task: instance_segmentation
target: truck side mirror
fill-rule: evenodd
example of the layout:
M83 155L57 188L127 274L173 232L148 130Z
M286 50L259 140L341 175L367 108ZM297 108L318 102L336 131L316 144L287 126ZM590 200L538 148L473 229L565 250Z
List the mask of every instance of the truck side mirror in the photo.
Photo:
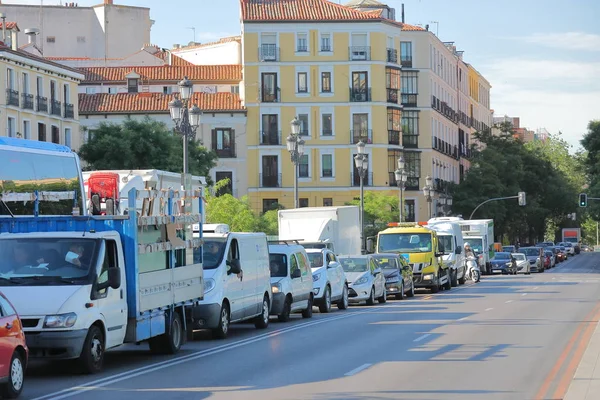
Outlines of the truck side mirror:
M301 277L301 273L300 269L296 269L292 272L291 277L293 279L299 278Z
M233 274L239 274L241 271L241 265L239 260L238 259L234 259L230 261L227 261L227 265L231 268L229 268L228 275Z
M112 289L116 289L120 288L121 284L121 271L119 267L113 267L108 269L108 281L109 285Z
M373 238L367 238L366 244L366 248L367 252L372 253L374 253L374 243Z
M456 247L455 250L455 254L459 255L460 254L462 253L462 247Z

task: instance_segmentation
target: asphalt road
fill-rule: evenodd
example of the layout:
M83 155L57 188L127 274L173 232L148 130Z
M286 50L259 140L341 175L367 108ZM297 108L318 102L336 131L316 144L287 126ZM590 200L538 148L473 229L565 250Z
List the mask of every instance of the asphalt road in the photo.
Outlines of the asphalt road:
M150 357L145 346L127 346L107 354L105 372L94 376L73 374L71 365L32 364L28 373L22 398L35 400L74 398L90 400L127 399L133 396L145 399L279 399L407 399L432 400L561 399L578 363L578 353L585 343L579 343L574 335L600 318L600 254L583 253L542 274L486 277L478 284L471 283L434 295L419 293L415 298L372 307L354 306L348 311L337 310L325 315L317 313L308 321L298 316L288 323L272 322L266 331L256 331L252 325L233 325L229 339L222 341L211 340L200 334L196 340L188 343L176 357Z

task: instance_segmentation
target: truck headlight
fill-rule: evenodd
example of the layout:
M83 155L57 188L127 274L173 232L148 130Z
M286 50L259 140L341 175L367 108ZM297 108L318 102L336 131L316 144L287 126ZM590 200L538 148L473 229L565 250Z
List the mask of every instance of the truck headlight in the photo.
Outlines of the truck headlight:
M43 328L72 328L75 324L78 316L74 313L68 313L66 314L54 315L46 316L45 318Z
M434 274L427 274L423 276L423 280L433 280L434 276Z
M204 290L205 294L209 292L215 288L216 284L216 283L213 278L205 280L204 285Z
M358 280L354 282L355 285L359 285L364 284L368 282L368 277L366 276L364 276L358 279Z
M315 282L319 280L321 276L321 273L316 273L318 274L314 274L313 277L313 282Z
M281 285L278 283L274 284L272 284L272 293L280 293L281 291Z

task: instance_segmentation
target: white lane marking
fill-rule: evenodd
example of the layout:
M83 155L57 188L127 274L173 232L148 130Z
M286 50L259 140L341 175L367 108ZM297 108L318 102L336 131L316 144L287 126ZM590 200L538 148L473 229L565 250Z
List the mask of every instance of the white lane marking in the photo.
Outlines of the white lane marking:
M432 335L430 334L425 334L419 337L412 341L415 342L419 342L428 337Z
M458 321L463 321L468 319L468 317L465 317L458 319Z
M373 364L364 364L360 366L348 372L349 373L343 374L346 376L351 376L356 374L370 367Z
M485 309L485 311L490 311L494 309L492 308L489 308Z
M522 296L524 296L528 295L528 293L523 293Z
M533 290L535 290L539 288L540 287L534 287Z
M49 394L34 398L33 400L53 399L58 400L67 398L92 390L110 385L121 381L157 371L177 365L241 347L276 336L293 331L324 323L343 319L358 315L366 314L368 312L353 312L345 315L333 318L329 318L302 324L263 334L256 337L249 338L236 343L224 345L209 349L199 351L186 356L149 365L125 372L117 374L100 379L80 385L65 389Z
M508 304L509 303L513 302L513 300L507 300L509 301L504 302Z

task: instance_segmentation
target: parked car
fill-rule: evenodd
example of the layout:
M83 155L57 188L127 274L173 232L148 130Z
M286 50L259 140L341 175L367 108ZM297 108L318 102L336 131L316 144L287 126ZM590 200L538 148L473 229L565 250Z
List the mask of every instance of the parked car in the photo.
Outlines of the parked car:
M397 299L404 299L405 295L409 297L414 297L414 291L413 270L402 255L396 254L379 253L373 255L378 267L382 269L386 282L386 286L387 296L393 296Z
M526 275L530 275L531 273L531 265L526 255L522 253L513 253L512 255L515 261L517 269L517 274L518 274L522 273Z
M273 297L270 314L278 317L279 321L284 322L288 321L292 313L301 312L304 318L311 318L313 309L313 279L309 261L305 248L298 244L280 243L282 244L269 244L269 261L271 281L271 285Z
M314 305L319 307L320 313L328 313L331 309L332 304L336 303L337 307L343 310L348 308L349 300L348 286L345 273L335 254L329 249L318 249L310 248L306 250L311 266L313 282Z
M546 250L550 250L554 255L555 261L555 266L559 263L563 261L561 252L559 247L557 246L554 246L546 248Z
M0 293L0 324L3 328L0 332L0 394L4 398L14 399L20 395L24 386L24 382L25 372L28 361L29 352L27 347L20 317L13 306L3 293Z
M520 253L525 254L530 264L530 268L531 272L536 272L541 273L545 271L543 264L543 258L544 260L543 252L543 248L539 247L524 247L519 250Z
M537 247L550 247L554 246L554 242L550 241L543 241L545 242L538 243L534 246Z
M513 259L512 254L508 252L497 252L491 260L492 268L493 273L499 272L503 274L503 275L508 274L512 275L517 273L517 267L516 263Z
M556 256L554 252L551 247L546 247L544 250L544 255L546 259L547 260L544 262L548 264L547 269L552 268L556 266Z
M568 242L563 242L559 243L560 246L565 247L565 248L569 256L571 256L575 255L575 249L572 243Z
M516 246L512 245L502 246L502 252L514 253L518 251L517 250Z
M594 250L589 246L584 244L584 245L581 246L581 251L584 252L590 252Z
M340 256L338 259L342 265L349 283L349 299L350 303L358 303L362 301L366 301L367 305L373 305L376 299L381 303L385 303L387 298L384 275L382 271L377 265L372 255L359 255L355 256Z

